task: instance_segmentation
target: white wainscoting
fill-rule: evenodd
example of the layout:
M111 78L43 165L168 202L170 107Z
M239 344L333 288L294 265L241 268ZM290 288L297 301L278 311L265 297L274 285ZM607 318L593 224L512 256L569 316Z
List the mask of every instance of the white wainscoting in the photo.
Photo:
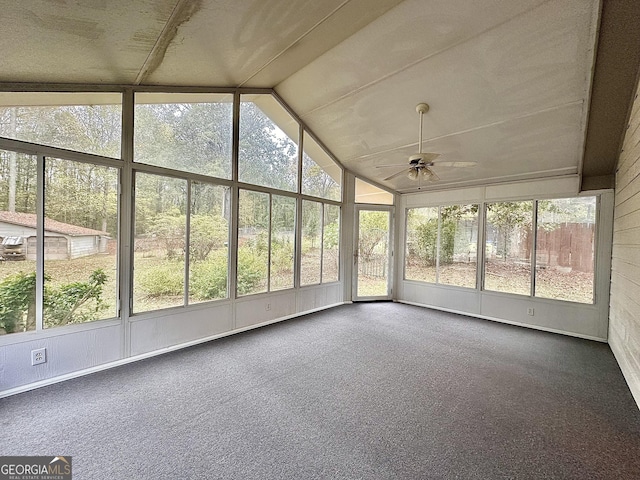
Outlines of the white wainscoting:
M135 315L126 322L114 320L64 327L40 333L30 332L3 336L0 346L0 398L9 395L109 368L264 325L344 303L343 297L344 287L342 282L311 286L274 293L248 296L232 301L216 302ZM31 366L31 350L43 347L47 348L47 363L35 366Z

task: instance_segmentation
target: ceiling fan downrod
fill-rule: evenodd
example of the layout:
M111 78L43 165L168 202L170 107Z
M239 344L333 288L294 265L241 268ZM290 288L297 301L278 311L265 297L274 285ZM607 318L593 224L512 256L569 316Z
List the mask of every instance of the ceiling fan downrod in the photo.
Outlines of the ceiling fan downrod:
M423 133L423 117L424 113L428 112L429 108L429 105L425 103L420 103L416 106L416 110L419 115L419 147L418 152L421 156L422 153Z

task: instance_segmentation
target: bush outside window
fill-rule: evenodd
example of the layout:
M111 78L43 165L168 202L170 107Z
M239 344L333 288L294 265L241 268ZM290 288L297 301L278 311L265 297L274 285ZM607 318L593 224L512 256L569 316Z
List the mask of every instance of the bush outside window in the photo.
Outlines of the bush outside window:
M407 210L407 236L405 270L405 279L474 288L476 284L478 225L478 205L455 205L436 207L415 208Z

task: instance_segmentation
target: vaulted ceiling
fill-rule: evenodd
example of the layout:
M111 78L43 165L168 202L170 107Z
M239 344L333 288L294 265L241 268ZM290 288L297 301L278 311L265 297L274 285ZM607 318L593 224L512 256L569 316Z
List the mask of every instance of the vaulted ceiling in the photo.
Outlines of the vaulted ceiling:
M629 0L483 0L87 0L24 0L2 4L3 28L0 34L0 88L13 89L16 83L262 87L274 88L343 165L358 175L400 192L414 191L418 185L404 175L385 181L401 167L376 168L385 164L404 164L418 149L418 103L427 102L431 107L424 119L424 150L440 154L433 167L441 181L422 187L435 189L559 176L584 176L582 184L597 187L610 186L640 57L639 1ZM438 166L438 162L473 162L464 168Z

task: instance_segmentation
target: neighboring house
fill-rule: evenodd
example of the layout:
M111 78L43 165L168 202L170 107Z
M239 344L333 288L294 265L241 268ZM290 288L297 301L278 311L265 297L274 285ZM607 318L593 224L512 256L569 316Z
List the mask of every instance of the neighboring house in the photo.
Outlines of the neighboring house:
M61 222L46 218L44 237L45 260L59 260L72 259L99 253L105 253L107 249L108 233ZM0 211L0 239L7 237L23 237L26 250L26 258L31 261L36 259L36 215L27 213L16 213L5 211Z

